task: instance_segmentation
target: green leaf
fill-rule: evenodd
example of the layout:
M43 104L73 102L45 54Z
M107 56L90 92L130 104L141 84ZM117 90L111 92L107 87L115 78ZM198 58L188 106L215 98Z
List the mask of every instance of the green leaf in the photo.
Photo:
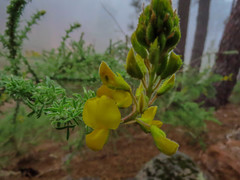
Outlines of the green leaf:
M160 96L162 95L174 87L175 81L175 75L172 76L172 77L165 81L164 82L161 86L157 92L157 95Z

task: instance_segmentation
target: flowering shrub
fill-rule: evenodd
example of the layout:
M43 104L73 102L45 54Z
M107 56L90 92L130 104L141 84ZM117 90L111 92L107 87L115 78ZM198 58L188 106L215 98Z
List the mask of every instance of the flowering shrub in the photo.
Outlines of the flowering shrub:
M165 133L160 129L162 122L154 119L157 110L157 106L151 106L156 99L165 93L174 86L175 76L176 71L181 67L182 63L180 56L176 55L173 50L180 38L179 19L175 11L172 10L171 1L167 0L152 0L151 4L144 8L143 12L140 16L137 28L132 35L131 40L133 48L130 49L126 60L126 71L130 76L139 80L140 84L134 96L132 89L119 73L113 73L106 63L102 62L99 69L99 74L103 85L98 89L96 97L90 99L85 103L83 111L83 122L94 130L86 135L86 143L88 147L94 150L100 150L106 142L109 134L109 130L116 130L120 124L138 123L146 133L151 133L158 149L165 154L172 155L176 152L179 146L177 143L167 138ZM125 117L121 118L121 114L118 108L127 108L132 104L133 108L131 113Z

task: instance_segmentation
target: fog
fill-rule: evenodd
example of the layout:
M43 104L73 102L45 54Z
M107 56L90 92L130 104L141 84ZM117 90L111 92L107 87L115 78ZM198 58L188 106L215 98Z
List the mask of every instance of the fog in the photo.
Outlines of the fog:
M82 25L80 29L76 31L72 34L72 38L77 41L80 36L81 32L85 33L84 38L87 44L93 44L98 52L103 52L109 44L109 40L112 39L113 41L124 40L124 35L111 17L102 6L102 3L106 8L115 18L123 30L126 35L131 35L132 31L127 26L132 22L137 23L137 16L133 7L130 6L131 0L54 0L34 0L28 4L24 11L22 21L23 19L22 25L24 25L24 21L29 19L32 14L38 10L46 10L46 15L41 20L38 25L35 25L29 35L29 41L25 41L24 46L24 50L33 50L37 51L48 50L52 48L55 48L60 44L61 38L64 34L66 29L68 29L71 23L78 22ZM224 25L230 13L232 4L232 0L211 0L210 15L208 29L208 33L204 53L209 52L217 51L222 35L224 29ZM185 62L188 63L191 56L191 52L193 44L193 40L195 31L198 6L198 0L192 0L188 28L187 40L185 56ZM6 7L10 0L0 0L0 30L1 34L5 30L6 14ZM173 0L173 4L174 8L177 8L178 0ZM205 66L207 61L205 57ZM212 64L213 60L209 63Z

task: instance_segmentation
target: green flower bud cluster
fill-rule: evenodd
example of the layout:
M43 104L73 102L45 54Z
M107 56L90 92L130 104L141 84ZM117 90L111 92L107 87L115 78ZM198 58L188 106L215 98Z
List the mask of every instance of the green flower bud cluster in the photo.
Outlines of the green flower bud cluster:
M176 11L173 11L172 6L171 0L152 0L150 4L144 8L142 13L139 18L138 26L131 36L131 40L134 51L143 58L145 63L148 61L151 63L150 67L152 67L154 72L157 76L161 76L162 79L166 79L168 77L172 75L181 67L182 63L180 56L179 56L172 52L175 47L179 41L181 36L179 24L179 19ZM135 72L127 70L132 77L142 78L143 73L141 73L139 67L135 65ZM128 62L132 61L128 57Z
M149 84L148 89L148 97L153 93L152 89L157 79L166 80L176 73L182 65L182 61L180 56L175 54L173 50L179 41L181 36L179 22L179 18L176 12L172 8L172 4L171 0L152 0L150 4L144 8L139 18L138 26L131 36L131 41L133 48L129 52L127 59L126 69L129 75L135 78L142 79L147 79ZM147 74L145 70L146 69L148 70L148 74ZM149 77L145 78L146 73ZM141 65L144 64L145 68Z
M142 13L139 18L139 22L137 28L132 37L132 41L137 41L140 46L149 52L150 49L155 40L157 45L160 52L166 52L173 49L180 39L181 36L179 24L179 19L175 11L173 11L171 1L169 0L152 0L151 4L146 7ZM137 53L138 53L137 49L134 48ZM136 43L133 43L133 47ZM145 58L147 57L142 57Z

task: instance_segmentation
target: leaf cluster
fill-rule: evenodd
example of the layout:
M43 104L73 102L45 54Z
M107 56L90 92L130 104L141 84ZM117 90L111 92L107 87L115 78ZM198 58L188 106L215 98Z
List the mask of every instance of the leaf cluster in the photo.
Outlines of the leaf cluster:
M91 91L84 90L84 95L82 96L79 94L74 94L73 97L67 97L64 89L48 78L46 78L43 82L36 84L33 83L33 81L18 77L12 76L6 76L2 77L1 88L4 89L4 93L8 94L11 97L16 101L22 101L26 105L33 111L28 114L28 116L36 115L38 119L43 113L50 118L52 126L57 129L65 129L74 128L75 126L80 124L83 106L87 99L95 96L95 92Z

